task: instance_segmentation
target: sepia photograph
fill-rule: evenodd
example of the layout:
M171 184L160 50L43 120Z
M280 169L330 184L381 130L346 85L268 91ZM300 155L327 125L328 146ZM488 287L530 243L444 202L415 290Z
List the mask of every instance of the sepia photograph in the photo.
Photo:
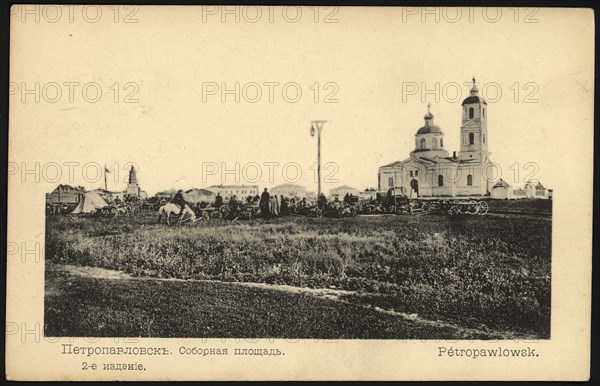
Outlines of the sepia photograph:
M564 379L586 376L541 371L543 362L562 340L589 333L594 87L594 15L590 9L443 7L47 5L23 4L10 8L11 30L9 180L8 290L33 285L10 301L6 331L23 360L30 347L26 337L33 330L47 352L73 374L63 377L54 370L52 380L132 380L158 374L162 354L168 380L330 379L447 380L502 379L492 371L483 376L475 369L428 375L424 368L402 375L395 371L391 353L427 349L426 361L464 361L475 368L483 361L503 361L504 372L518 360L515 373ZM261 368L261 373L214 373L223 368L212 362L210 375L174 375L167 367L174 360L232 361L258 355L291 366L288 373ZM312 350L323 350L320 362L339 354L340 363L362 363L364 372L323 374L321 365L304 374L297 366L310 366ZM577 355L586 348L565 346L565 355ZM377 355L391 355L376 366ZM297 365L282 361L302 357Z
M344 181L324 191L321 160L321 140L325 141L327 121L307 121L305 135L316 137L316 146L296 147L299 153L316 153L317 184L304 185L285 181L300 174L301 168L286 159L278 158L286 173L279 184L221 181L219 185L179 187L175 180L156 180L167 189L148 194L140 177L151 174L152 168L139 175L133 164L127 174L127 184L108 184L111 169L103 168L104 185L96 188L61 184L46 195L46 264L45 335L54 336L223 337L385 339L476 339L550 338L552 190L533 177L521 187L490 178L496 173L489 148L493 148L494 128L487 123L488 103L479 93L475 77L468 95L456 109L457 126L445 132L459 138L460 149L451 153L444 146L444 135L429 105L419 128L403 127L409 144L414 136L414 147L404 158L372 170L371 186L359 190L357 181ZM220 174L234 178L260 170L259 163L235 164ZM259 135L252 147L262 146ZM288 318L293 309L299 311L295 318ZM418 116L408 120L419 126ZM202 153L202 141L194 145ZM162 133L151 129L147 136ZM242 155L244 146L233 150Z

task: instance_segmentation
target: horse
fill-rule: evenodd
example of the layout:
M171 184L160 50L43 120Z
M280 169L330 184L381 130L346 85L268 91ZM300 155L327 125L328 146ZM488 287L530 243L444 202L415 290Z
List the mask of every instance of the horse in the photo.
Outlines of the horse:
M160 222L163 215L166 217L167 223L170 226L170 217L172 214L179 215L181 211L178 205L171 203L167 203L159 208L158 213L158 218L157 222L161 223ZM188 206L190 205L185 205L183 210L183 214L179 218L178 224L184 223L184 218L186 214L190 216L191 221L194 223L196 222L196 215L193 210Z

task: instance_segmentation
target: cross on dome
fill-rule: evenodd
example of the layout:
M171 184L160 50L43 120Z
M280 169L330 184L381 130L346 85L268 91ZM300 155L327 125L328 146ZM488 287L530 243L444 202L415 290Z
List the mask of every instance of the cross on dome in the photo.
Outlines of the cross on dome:
M476 96L478 92L477 86L476 85L476 81L475 77L472 78L473 82L473 85L470 91L470 95L472 96Z
M427 113L424 117L425 121L425 124L428 126L433 119L433 114L431 114L430 108L431 104L429 102L427 105Z

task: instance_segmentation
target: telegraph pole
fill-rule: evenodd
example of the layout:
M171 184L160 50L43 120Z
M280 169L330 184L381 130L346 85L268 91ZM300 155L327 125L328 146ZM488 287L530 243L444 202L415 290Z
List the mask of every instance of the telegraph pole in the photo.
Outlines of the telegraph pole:
M324 124L328 121L325 120L311 120L311 128L310 130L311 136L315 136L315 129L317 132L317 168L318 184L317 201L320 197L321 193L321 135Z

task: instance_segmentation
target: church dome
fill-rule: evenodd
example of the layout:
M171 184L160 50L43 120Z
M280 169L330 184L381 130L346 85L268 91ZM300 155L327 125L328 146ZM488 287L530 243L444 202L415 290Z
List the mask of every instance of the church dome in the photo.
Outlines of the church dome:
M476 95L474 96L470 96L465 99L462 103L462 107L463 106L467 104L479 103L483 104L487 104L487 102L481 97Z
M424 117L425 122L425 126L421 127L417 132L416 135L428 134L432 133L437 134L443 134L440 127L433 124L433 120L434 116L431 112L430 109L430 104L428 104L428 110Z
M437 157L448 157L448 152L444 149L443 140L443 133L440 127L434 124L433 121L434 116L430 110L430 104L427 105L428 109L427 113L424 117L425 125L418 130L415 136L415 149L411 152L411 156L415 156L421 158L433 159Z
M427 125L422 127L417 131L417 135L433 133L437 133L442 134L441 128L439 126L433 125Z

